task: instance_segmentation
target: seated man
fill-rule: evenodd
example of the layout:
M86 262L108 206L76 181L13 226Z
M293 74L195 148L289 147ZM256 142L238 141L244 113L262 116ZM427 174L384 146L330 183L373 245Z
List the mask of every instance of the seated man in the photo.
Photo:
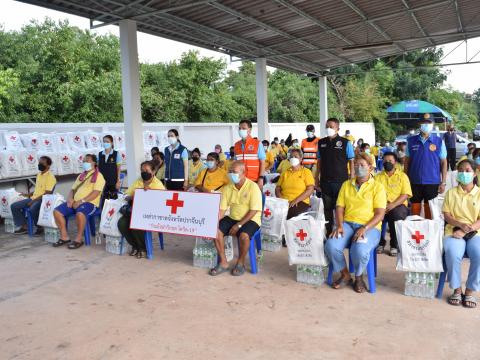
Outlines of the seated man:
M23 234L27 233L27 225L25 215L23 211L24 208L29 207L32 215L34 224L37 225L43 195L52 193L56 183L56 177L49 171L52 163L51 157L46 156L41 156L38 165L39 172L37 175L36 180L35 189L33 194L23 194L28 198L14 203L11 205L11 209L15 225L17 228L14 234ZM41 235L44 229L38 226L35 235Z
M405 220L409 213L407 200L412 196L412 192L410 182L408 176L402 171L397 168L397 157L395 153L391 152L384 153L383 162L384 170L375 177L375 180L383 185L387 194L387 203L386 212L384 220L388 222L390 237L390 256L397 256L398 252L398 246L395 228L395 221ZM379 254L383 253L386 242L383 232L377 251Z
M224 236L229 235L238 237L240 245L238 261L230 274L237 276L243 275L245 271L245 259L249 249L250 244L250 240L261 225L262 197L260 189L256 183L246 178L245 173L245 166L243 162L239 161L234 161L231 166L229 173L230 184L224 186L222 192L222 196L220 208L220 221L215 244L220 260L216 267L210 270L210 275L215 276L223 273L229 270L229 265L226 259L224 244ZM225 216L226 210L230 210L230 216Z

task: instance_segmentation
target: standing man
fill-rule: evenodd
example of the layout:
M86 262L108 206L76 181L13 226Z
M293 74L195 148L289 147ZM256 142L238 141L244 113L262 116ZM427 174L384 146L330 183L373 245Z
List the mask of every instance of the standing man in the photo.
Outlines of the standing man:
M316 163L317 153L318 147L317 146L320 139L315 136L315 129L313 125L309 124L306 128L307 138L302 140L301 148L303 155L302 165L307 168L311 170Z
M235 153L235 160L242 161L245 165L245 176L249 179L257 183L260 188L263 188L263 178L265 170L265 162L266 156L265 151L260 141L251 137L252 124L250 120L242 120L239 124L239 135L241 139L235 143L234 149Z
M327 120L326 126L327 136L319 140L318 144L317 163L317 167L315 175L315 180L317 189L321 190L324 207L325 218L328 222L326 225L327 231L327 235L331 234L333 222L333 213L335 209L338 196L342 184L349 178L348 173L348 163L352 170L350 176L351 180L355 178L353 159L354 159L354 151L352 143L346 138L338 136L339 126L339 120L335 118L331 118Z
M449 125L448 130L443 136L443 139L445 143L447 150L447 163L449 166L451 171L454 171L456 166L456 142L457 138L455 130L453 125Z
M412 187L413 195L411 199L412 205L411 207L412 215L420 215L421 211L421 203L424 202L424 208L425 218L431 219L431 213L428 205L428 201L435 198L439 193L443 193L445 190L447 171L447 151L444 141L438 136L431 133L433 129L433 119L430 114L426 113L420 120L420 134L411 136L407 139L407 143L405 165L405 173L408 174Z

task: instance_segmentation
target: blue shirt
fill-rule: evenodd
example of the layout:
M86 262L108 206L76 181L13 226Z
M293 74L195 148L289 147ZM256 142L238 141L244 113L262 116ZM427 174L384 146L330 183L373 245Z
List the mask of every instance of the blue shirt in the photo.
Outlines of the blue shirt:
M349 141L346 146L346 154L347 160L351 160L354 159L355 155L353 146L351 142ZM319 149L318 151L317 149L317 159L319 159L321 158Z
M265 160L266 158L266 154L262 144L261 142L258 147L258 150L257 155L259 160ZM241 144L242 146L242 151L244 151L245 142L244 144L243 140Z
M442 139L442 142L439 157L442 160L447 158L447 152L445 144L445 143ZM431 137L429 137L426 139L419 135L422 143L425 144L425 142ZM406 157L410 157L409 148L407 145L406 152Z
M117 155L116 162L118 165L122 164L122 160L121 155L119 151L117 151ZM107 159L109 154L110 154L115 150L111 149L113 150L107 155L105 151L106 150L101 151L101 152L105 157Z

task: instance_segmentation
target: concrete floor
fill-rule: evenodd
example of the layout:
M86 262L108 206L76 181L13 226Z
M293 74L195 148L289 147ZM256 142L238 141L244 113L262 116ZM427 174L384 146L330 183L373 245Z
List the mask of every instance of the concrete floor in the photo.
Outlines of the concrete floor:
M191 267L193 239L166 236L164 253L156 247L154 261L109 255L101 246L83 247L77 250L55 249L40 239L31 240L26 236L17 237L2 233L0 239L0 359L7 359L334 359L352 358L367 359L384 358L393 359L479 359L478 332L480 328L480 309L471 310L447 305L445 299L450 290L446 288L443 301L412 298L403 295L403 274L395 271L393 259L385 255L379 256L379 274L376 294L355 294L352 289L334 290L324 285L318 288L296 283L294 267L289 267L286 250L276 253L266 253L264 265L258 275L247 274L239 279L226 274L213 279L204 270Z

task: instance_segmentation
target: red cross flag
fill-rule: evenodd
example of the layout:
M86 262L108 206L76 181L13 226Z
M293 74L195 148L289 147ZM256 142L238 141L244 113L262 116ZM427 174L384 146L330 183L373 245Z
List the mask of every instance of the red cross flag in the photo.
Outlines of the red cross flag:
M149 231L208 238L215 238L217 233L220 202L221 194L217 193L203 193L157 190L150 190L136 189L134 197L130 227L134 229Z

